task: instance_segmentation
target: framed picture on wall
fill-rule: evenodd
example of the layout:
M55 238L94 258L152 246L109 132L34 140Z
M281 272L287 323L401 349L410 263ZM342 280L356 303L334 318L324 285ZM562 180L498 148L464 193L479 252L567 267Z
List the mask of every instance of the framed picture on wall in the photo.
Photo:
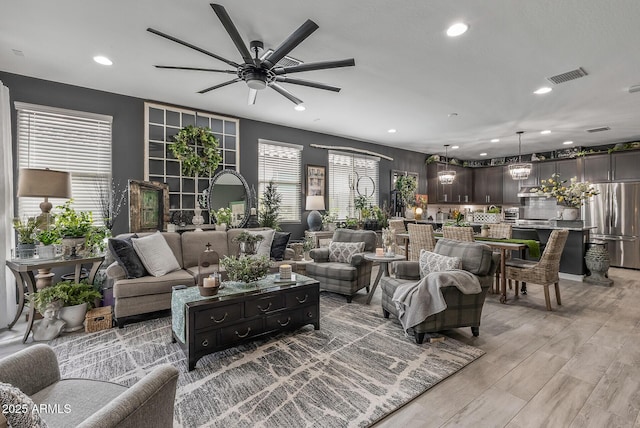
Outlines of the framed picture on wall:
M129 232L146 232L165 229L165 225L169 222L169 193L167 184L155 182L133 180L129 180Z
M326 178L325 170L326 171L324 166L306 164L306 196L325 196Z

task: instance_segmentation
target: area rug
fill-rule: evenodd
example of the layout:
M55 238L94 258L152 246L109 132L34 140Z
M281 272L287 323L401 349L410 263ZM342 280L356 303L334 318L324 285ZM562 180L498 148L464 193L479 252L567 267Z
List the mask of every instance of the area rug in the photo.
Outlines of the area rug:
M399 324L383 317L379 307L346 302L344 297L321 292L321 319L319 332L311 326L212 354L199 360L194 371L188 372L186 358L178 344L171 343L171 325L169 317L142 322L91 334L77 334L58 338L50 342L58 357L62 376L108 380L129 386L135 383L156 365L169 362L180 369L175 405L174 423L176 427L367 427L400 407L484 354L482 350L448 338L442 342L417 345L412 337L405 337Z

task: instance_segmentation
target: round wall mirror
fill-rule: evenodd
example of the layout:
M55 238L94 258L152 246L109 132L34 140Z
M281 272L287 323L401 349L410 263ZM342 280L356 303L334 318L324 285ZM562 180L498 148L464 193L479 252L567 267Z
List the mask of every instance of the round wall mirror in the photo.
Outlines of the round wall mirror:
M216 211L221 208L230 208L232 213L232 219L231 226L240 228L245 227L249 217L250 207L249 199L250 192L247 182L241 174L234 170L227 169L221 171L215 175L211 181L208 194L209 199L208 204L210 211Z

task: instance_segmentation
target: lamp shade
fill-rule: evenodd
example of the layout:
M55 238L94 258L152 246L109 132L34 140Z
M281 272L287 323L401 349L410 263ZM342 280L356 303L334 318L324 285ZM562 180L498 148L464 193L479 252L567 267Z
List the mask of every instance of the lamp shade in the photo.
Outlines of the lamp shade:
M306 199L306 210L325 210L324 196L307 196Z
M17 197L71 198L71 175L67 172L44 169L35 169L25 168L20 170L19 175Z

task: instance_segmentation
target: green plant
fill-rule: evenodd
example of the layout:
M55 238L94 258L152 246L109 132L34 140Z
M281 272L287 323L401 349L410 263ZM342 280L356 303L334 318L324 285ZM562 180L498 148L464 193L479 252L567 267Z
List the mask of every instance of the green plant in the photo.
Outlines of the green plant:
M378 228L383 228L388 227L388 222L389 214L386 209L386 205L381 208L379 206L375 206L372 208L373 214L373 215L376 219L378 223Z
M13 226L18 234L18 242L22 244L35 244L35 232L38 224L35 217L26 217L22 219L16 218L13 219Z
M230 208L226 207L222 207L215 211L213 212L216 220L217 225L218 224L224 224L222 223L229 225L231 222L232 216L232 212Z
M61 242L60 235L58 230L54 228L46 230L41 230L36 233L36 239L42 244L46 246L47 245L59 244Z
M197 176L205 174L210 175L214 173L222 159L219 150L219 144L217 139L208 127L197 127L191 125L182 128L174 138L175 142L169 145L169 149L177 160L181 162L182 173L186 176Z
M412 176L406 175L401 175L396 178L395 188L398 191L403 203L406 207L410 206L414 200L415 196L414 196L417 186L416 178Z
M34 305L35 309L42 314L49 304L58 300L62 301L63 306L72 306L84 303L88 304L90 310L94 305L95 300L102 297L100 293L90 285L84 282L78 283L71 281L61 281L54 285L38 291L39 292L29 294L29 302Z
M337 209L332 209L325 212L325 213L321 215L322 219L322 224L325 225L333 223L335 223L337 219Z
M259 222L262 227L268 227L276 230L280 230L279 219L279 212L282 199L282 195L277 191L277 187L272 180L266 185L264 193L260 201L260 205Z
M246 231L243 231L240 233L235 237L233 239L234 242L238 242L256 243L262 241L264 238L264 236L260 234L252 234Z
M452 219L446 222L445 225L448 226L456 226L461 227L465 226L469 226L471 225L467 222L465 220L464 214L458 211L459 210L454 210L452 214Z
M106 245L105 238L111 236L110 230L106 227L92 227L89 231L86 236L86 241L85 245L87 249L97 249L101 253L106 250Z
M314 238L310 236L306 236L304 240L303 241L303 251L307 252L315 248L315 243Z
M500 208L496 207L492 207L494 208L489 208L487 211L487 213L491 213L496 214L502 213L501 212Z
M91 230L93 221L92 212L78 212L72 207L73 199L70 199L62 205L55 207L61 210L61 212L55 216L55 228L59 233L61 237L84 237Z
M348 217L347 219L346 217L345 223L347 227L352 228L357 227L358 223L358 219L356 218Z
M230 280L235 281L239 281L247 283L253 282L265 276L269 270L270 266L270 261L268 257L264 256L250 256L252 257L242 256L238 257L232 256L224 256L220 263L228 274Z
M578 182L576 177L571 178L567 186L567 180L560 180L560 174L553 174L550 178L541 180L540 186L532 191L542 194L547 194L556 198L557 202L567 207L578 208L583 205L585 201L599 194L599 191L587 182Z

